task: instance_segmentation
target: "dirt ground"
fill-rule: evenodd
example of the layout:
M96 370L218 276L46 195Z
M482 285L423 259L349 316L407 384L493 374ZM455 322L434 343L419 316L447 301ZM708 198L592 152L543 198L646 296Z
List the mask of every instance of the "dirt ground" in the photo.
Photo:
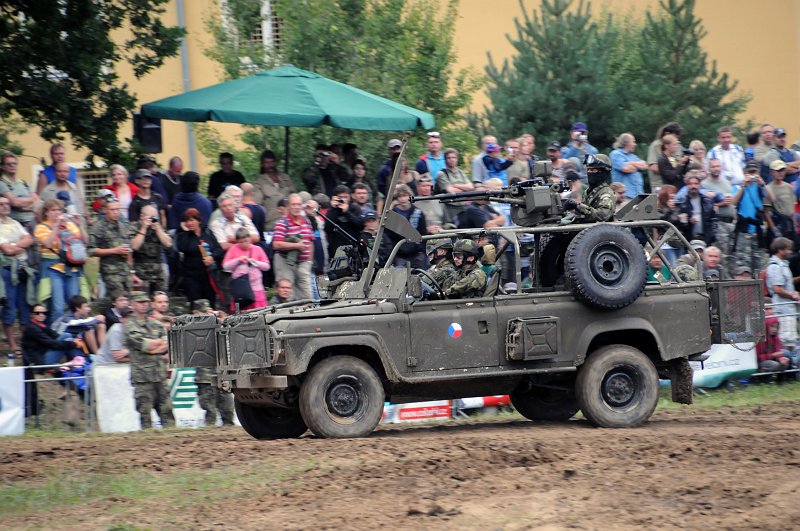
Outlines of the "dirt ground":
M772 529L797 528L800 508L800 401L744 409L701 409L659 410L645 427L627 430L595 429L582 419L563 424L536 424L522 420L499 418L476 421L382 427L368 438L355 440L320 440L308 434L297 440L255 441L239 428L187 430L102 436L71 436L56 439L12 438L0 440L0 477L6 485L34 485L67 468L77 473L121 475L144 471L155 484L184 471L199 470L233 474L248 470L273 470L244 487L231 476L230 495L210 496L196 484L197 498L165 499L155 496L134 500L101 494L90 502L61 511L1 514L2 528L62 528L103 529L122 524L139 528L246 529L442 529L655 529L687 528Z

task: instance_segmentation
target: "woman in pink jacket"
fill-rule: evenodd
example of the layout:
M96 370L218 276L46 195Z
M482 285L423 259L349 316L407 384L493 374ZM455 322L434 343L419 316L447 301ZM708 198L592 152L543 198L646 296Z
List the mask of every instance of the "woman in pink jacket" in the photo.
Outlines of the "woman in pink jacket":
M249 232L244 228L239 228L236 233L237 244L229 248L223 259L223 269L232 273L232 279L245 275L249 275L250 284L255 296L255 302L242 310L247 310L266 307L267 303L266 294L263 282L262 271L268 271L271 266L268 258L261 247L252 245ZM231 311L235 309L233 301L231 303Z

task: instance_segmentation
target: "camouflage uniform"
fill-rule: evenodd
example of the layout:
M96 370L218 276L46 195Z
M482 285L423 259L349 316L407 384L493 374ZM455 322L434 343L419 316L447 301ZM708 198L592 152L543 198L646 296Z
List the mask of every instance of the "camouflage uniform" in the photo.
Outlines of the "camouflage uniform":
M578 204L575 210L578 215L577 222L581 223L598 222L603 222L612 220L615 212L615 194L608 183L604 183L589 191L584 201Z
M452 286L455 282L459 280L459 272L450 258L446 258L440 263L432 266L428 271L444 292L445 291Z
M149 340L156 339L167 339L166 329L157 320L149 318L140 318L133 314L125 324L127 346L128 344L131 369L131 382L134 387L134 396L137 410L140 416L142 429L151 428L151 409L155 409L161 419L162 427L173 426L175 422L172 412L172 406L167 379L166 363L163 359L161 354L149 354L144 352L148 346Z
M467 298L482 297L486 287L487 281L487 276L481 267L480 261L469 265L464 265L460 271L458 280L445 290L445 295L449 298Z
M104 219L97 222L90 234L88 249L91 254L96 249L107 249L130 244L127 228L121 220L115 222ZM118 255L100 256L100 272L104 281L107 293L112 293L116 290L121 290L128 293L131 286L130 266L126 256Z
M154 230L148 230L144 238L144 242L139 249L133 252L133 268L136 272L137 276L143 281L142 290L148 293L152 293L155 291L166 291L166 280L161 255L161 251L163 246ZM142 229L141 222L136 222L131 225L128 239L132 240Z
M233 425L234 412L233 397L231 393L224 392L211 384L212 369L208 368L196 368L195 380L198 390L198 396L200 407L205 410L205 426L216 426L217 412L218 410L222 419L223 425Z

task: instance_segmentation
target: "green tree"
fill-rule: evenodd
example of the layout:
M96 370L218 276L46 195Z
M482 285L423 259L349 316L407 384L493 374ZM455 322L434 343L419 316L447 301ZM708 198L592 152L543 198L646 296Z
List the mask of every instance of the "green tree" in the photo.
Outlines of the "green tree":
M116 162L123 154L118 138L119 124L130 117L136 100L127 85L120 82L115 67L124 61L128 63L137 79L162 65L165 58L176 55L184 31L180 28L165 26L160 20L167 0L73 0L49 1L5 0L0 7L0 33L3 37L0 46L0 95L25 122L40 127L43 139L56 141L68 132L76 146L90 149L92 155ZM122 45L116 45L111 35L123 28L131 34Z
M659 10L655 13L647 12L641 31L630 33L624 45L628 58L613 72L612 85L614 91L624 95L613 123L617 132L632 131L645 144L652 139L660 126L671 121L678 121L686 131L684 140L698 138L708 143L715 141L717 128L723 125L733 125L750 100L749 95L736 93L737 82L717 70L716 61L709 62L701 43L707 33L694 11L695 0L661 0Z
M471 70L454 70L455 55L453 41L458 1L449 0L441 12L436 3L420 0L278 0L272 4L283 23L279 48L271 49L256 62L252 47L236 44L241 40L225 36L222 21L212 19L209 27L216 40L207 54L222 64L226 77L238 77L249 72L243 65L251 63L261 68L280 63L290 64L432 113L447 145L466 152L475 148L474 134L468 129L459 111L467 105L480 84L480 76ZM366 132L322 127L318 128L292 128L291 133L290 174L297 179L302 169L310 163L315 143L357 143L361 154L367 158L371 173L375 172L386 157L386 140L401 133ZM248 128L242 139L253 148L252 157L267 146L283 157L283 128ZM242 20L252 25L253 6L247 7L245 0L229 13L242 28L238 32L242 35L248 31ZM408 152L414 156L424 151L424 135L415 135ZM201 142L201 147L208 160L216 158L217 152L207 148L218 147L218 142Z
M515 20L516 36L506 35L517 53L510 59L505 59L499 67L489 53L486 71L488 82L487 92L493 107L485 110L491 129L499 138L516 136L524 132L535 134L540 145L553 140L566 141L571 122L585 121L591 130L592 144L607 145L612 140L614 132L609 126L609 118L618 106L618 98L609 83L609 66L606 54L616 40L618 30L611 22L611 15L603 15L602 25L595 22L591 15L591 3L580 0L575 7L574 0L542 0L540 12L529 13L523 0L519 0L523 18Z

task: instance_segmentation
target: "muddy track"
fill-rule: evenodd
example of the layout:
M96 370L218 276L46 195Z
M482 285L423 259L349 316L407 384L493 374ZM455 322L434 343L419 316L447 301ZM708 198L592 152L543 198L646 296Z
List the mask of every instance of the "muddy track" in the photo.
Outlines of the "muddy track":
M645 427L629 430L594 429L586 421L538 425L522 420L488 420L479 423L382 427L368 439L324 441L308 435L296 440L255 441L238 428L53 439L0 439L0 477L7 483L34 484L66 469L89 473L120 474L145 471L156 481L181 471L269 467L281 474L253 482L239 499L221 498L183 501L175 507L169 500L147 498L138 503L109 496L69 511L73 519L65 523L52 513L5 515L3 527L62 527L103 528L121 522L146 527L301 529L305 528L396 529L450 528L455 529L620 528L657 528L796 529L800 508L800 403L791 402L736 411L690 409L658 411ZM170 515L175 510L189 514L180 522Z

